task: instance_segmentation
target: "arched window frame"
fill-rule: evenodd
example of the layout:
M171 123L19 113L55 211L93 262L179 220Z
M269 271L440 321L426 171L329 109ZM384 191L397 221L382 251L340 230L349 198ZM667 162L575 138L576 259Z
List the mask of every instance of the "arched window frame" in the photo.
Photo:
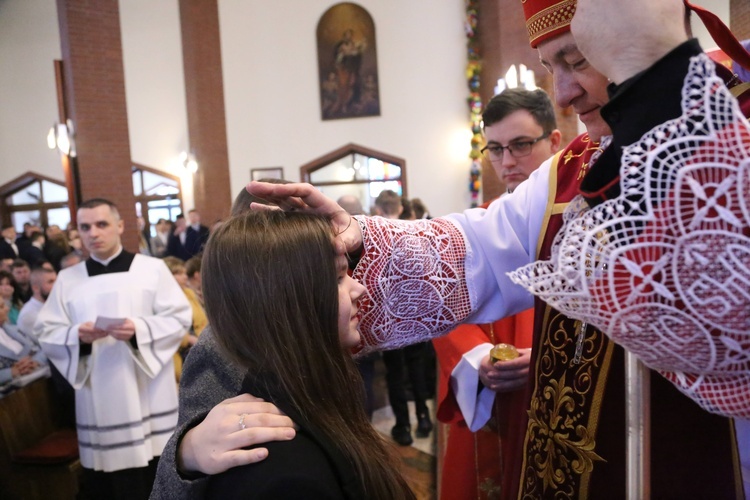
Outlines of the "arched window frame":
M39 224L43 227L48 227L49 223L48 211L54 209L69 208L68 200L51 202L45 201L44 194L43 182L49 182L66 189L64 181L52 178L35 172L29 171L8 182L0 187L0 209L2 224L4 225L13 223L19 231L21 228L13 220L13 214L17 212L39 211ZM36 183L39 183L40 198L38 203L30 203L19 205L9 205L7 199Z
M365 185L385 182L384 180L378 179L366 179L347 181L333 181L313 182L312 177L315 172L330 165L347 156L360 155L376 159L400 167L400 176L390 177L386 181L397 181L400 185L402 197L408 197L406 177L406 161L402 158L353 143L350 143L305 164L300 167L300 177L303 182L307 182L319 188L323 188L332 186ZM361 200L367 210L368 200Z

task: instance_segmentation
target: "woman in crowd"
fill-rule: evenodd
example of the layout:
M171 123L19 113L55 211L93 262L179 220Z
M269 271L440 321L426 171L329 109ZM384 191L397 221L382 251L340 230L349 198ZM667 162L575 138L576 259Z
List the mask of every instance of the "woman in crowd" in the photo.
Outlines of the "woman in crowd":
M182 289L191 306L193 314L193 319L190 331L185 334L179 350L174 359L176 376L179 382L182 369L182 364L190 348L197 342L198 338L208 323L207 317L204 309L196 294L188 285L188 278L184 261L176 257L167 256L163 260Z
M0 301L0 385L6 384L16 378L31 373L46 363L46 359L37 343L31 338L24 335L13 325L8 322L9 308L5 301Z
M210 478L207 495L212 498L336 498L409 499L415 497L402 477L384 439L371 426L364 409L362 383L349 349L359 344L357 303L365 288L347 275L347 260L335 255L332 227L327 219L306 214L270 211L249 213L231 219L221 226L209 240L203 260L206 309L218 343L223 352L246 371L241 392L249 392L275 404L300 426L297 436L290 441L268 443L269 457L261 463L235 468ZM244 428L245 414L238 416L237 432Z
M21 308L23 304L20 293L12 274L8 271L0 270L0 297L7 307L8 309L6 321L15 326Z

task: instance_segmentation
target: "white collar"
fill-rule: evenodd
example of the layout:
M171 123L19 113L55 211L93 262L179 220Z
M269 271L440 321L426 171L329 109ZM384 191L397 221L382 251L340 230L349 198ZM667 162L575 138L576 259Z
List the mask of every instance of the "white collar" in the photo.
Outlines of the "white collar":
M120 245L118 249L113 256L112 256L105 260L101 260L97 258L92 254L90 257L93 260L105 266L106 266L113 260L122 253L123 249L124 248Z

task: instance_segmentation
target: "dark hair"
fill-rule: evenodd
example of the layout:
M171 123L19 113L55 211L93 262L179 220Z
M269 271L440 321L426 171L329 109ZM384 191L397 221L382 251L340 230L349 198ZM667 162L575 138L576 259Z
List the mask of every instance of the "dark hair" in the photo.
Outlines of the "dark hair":
M33 243L34 242L41 238L45 238L45 234L39 231L33 231L29 237L29 241Z
M505 90L491 99L485 108L482 115L484 127L490 126L502 120L512 113L522 109L529 112L540 127L547 133L552 132L557 127L553 104L546 92L540 89L531 91L521 88L513 88Z
M175 216L175 221L180 219L184 219L185 218L184 214L181 213Z
M169 269L172 274L175 274L177 270L181 268L185 270L185 263L183 260L173 256L167 256L162 259Z
M423 219L426 214L429 215L426 207L420 198L413 198L411 201L412 206L416 219Z
M375 201L375 206L386 216L395 216L399 213L399 209L402 205L401 197L393 190L383 190L378 196Z
M196 273L201 272L202 262L202 254L199 254L192 257L185 262L186 273L188 278L192 278Z
M270 205L270 202L262 198L256 196L249 193L246 188L242 188L234 200L231 210L231 216L238 216L250 210L252 202L266 205ZM287 184L292 182L288 180L272 178L262 178L257 181L262 182L277 184Z
M119 211L116 205L112 202L106 199L102 198L93 198L84 202L78 206L78 209L92 209L103 205L107 205L116 218L120 217Z
M203 256L203 287L206 313L220 347L225 355L247 369L249 377L274 381L303 419L321 430L353 464L368 496L379 499L415 498L400 475L383 439L371 425L365 412L362 381L349 351L341 346L338 333L338 289L332 226L325 217L299 212L251 211L227 221L210 236Z
M414 213L411 201L405 197L401 198L402 211L398 219L406 220L410 220L414 218Z
M15 279L11 273L4 270L0 270L0 282L7 278L9 280L9 284L13 287L13 293L11 299L11 303L17 307L20 310L24 303L21 297L21 291Z
M16 260L15 258L11 266L12 269L22 268L25 267L30 269L30 265L27 261L23 259L17 258Z

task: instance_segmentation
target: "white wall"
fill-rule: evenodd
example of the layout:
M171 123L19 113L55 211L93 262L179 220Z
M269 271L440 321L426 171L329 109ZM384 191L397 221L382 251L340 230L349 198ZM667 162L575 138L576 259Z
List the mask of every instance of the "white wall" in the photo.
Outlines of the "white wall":
M49 129L58 119L56 88L53 61L61 58L59 31L57 18L56 3L51 0L0 0L0 185L28 171L32 171L63 181L62 168L58 152L47 149L46 138Z
M692 3L698 6L703 7L715 14L729 27L730 21L730 0L691 0ZM709 50L716 47L715 43L699 18L693 13L691 20L693 35L698 38L704 50Z
M376 28L382 116L321 122L320 116L316 59L315 29L320 16L335 2L328 0L278 0L271 2L240 0L219 0L232 193L238 191L249 179L250 168L283 165L287 179L298 180L298 166L351 141L407 159L408 195L422 198L434 215L460 210L468 205L469 132L464 71L466 60L463 1L397 0L362 0L358 2L372 14ZM0 0L0 129L0 185L29 170L59 179L63 178L58 154L46 148L46 132L58 116L52 60L61 58L56 6L54 0ZM181 151L188 149L184 86L177 0L124 0L120 2L127 100L132 160L175 173L181 172L173 163ZM707 7L728 22L730 0L696 0L697 4ZM186 209L192 207L192 188L189 175L183 179ZM695 29L705 49L714 46L694 21Z
M381 116L327 121L321 121L315 32L319 18L334 2L323 0L279 0L272 2L237 0L221 0L219 5L232 193L248 182L250 168L283 166L286 178L298 181L300 165L351 142L404 158L407 163L408 193L410 197L421 197L434 215L459 210L468 206L469 141L467 95L465 76L466 53L463 29L463 1L437 2L429 0L361 0L357 2L372 14L376 29Z
M131 157L134 162L165 171L181 177L183 193L183 209L188 210L194 207L192 175L178 164L179 153L189 150L186 103L178 0L125 0L120 2L120 15Z

